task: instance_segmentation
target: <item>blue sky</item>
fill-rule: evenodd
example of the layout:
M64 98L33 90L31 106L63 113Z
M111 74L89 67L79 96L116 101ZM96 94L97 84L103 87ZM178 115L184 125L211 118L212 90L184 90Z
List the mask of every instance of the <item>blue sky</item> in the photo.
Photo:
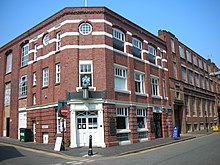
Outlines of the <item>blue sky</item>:
M159 29L163 29L172 32L180 41L205 58L210 58L220 69L220 0L87 0L88 6L105 6L135 23L152 33L156 35ZM0 31L0 47L1 47L18 36L57 12L65 7L75 7L84 6L84 0L36 0L38 1L30 0L0 0L0 18L1 22Z

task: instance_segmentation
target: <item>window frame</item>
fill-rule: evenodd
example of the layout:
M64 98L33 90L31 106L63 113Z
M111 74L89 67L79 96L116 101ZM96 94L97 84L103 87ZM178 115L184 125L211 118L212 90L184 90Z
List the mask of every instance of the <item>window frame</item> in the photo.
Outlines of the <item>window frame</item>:
M92 25L91 24L87 22L84 22L80 24L79 29L80 34L85 35L89 35L92 31Z
M33 74L33 80L32 85L35 86L36 86L37 82L37 75L35 71Z
M156 60L157 52L156 48L152 45L148 45L148 61L151 63L156 64ZM153 60L151 58L152 56Z
M90 82L89 87L93 87L93 62L91 61L79 61L79 87L83 87L82 82L82 80L83 76L87 76L89 78Z
M151 77L151 86L152 96L160 96L159 93L159 78L157 77Z
M186 52L186 57L188 62L192 63L192 58L190 53L187 49Z
M57 63L55 66L56 71L55 74L56 75L55 77L55 81L56 85L58 83L60 83L61 77L61 67L60 63Z
M34 62L37 61L38 55L38 45L36 43L34 46Z
M26 43L26 44L22 46L21 57L21 67L23 67L28 65L28 62L29 58L28 60L29 56L29 43Z
M12 53L8 53L10 54L7 54L6 59L6 68L5 73L7 74L12 72Z
M180 44L179 47L179 53L181 58L185 59L184 50L182 46Z
M19 84L19 98L22 97L26 97L27 95L28 80L28 76L26 75L24 75L20 77Z
M56 34L56 51L59 51L61 47L61 34L62 33L58 32Z
M182 81L187 81L187 79L186 68L182 66L181 67L181 73ZM184 71L186 72L183 72Z
M128 119L129 115L129 111L127 107L126 108L124 107L119 107L121 108L117 107L116 110L116 126L117 130L125 130L129 129L129 117ZM121 125L120 128L119 127L118 129L119 125L117 121L117 118L124 118L124 122L126 122L124 124L125 128L121 128Z
M114 65L114 87L115 91L126 91L128 90L127 85L127 68L122 66ZM122 86L119 87L118 85L115 84L117 84L117 80L121 82L122 80L124 84L123 88L119 88Z
M145 93L144 86L144 74L139 72L135 72L134 74L135 88L135 92L137 93L144 94ZM138 76L138 80L137 77L136 76Z
M43 79L43 85L42 83L43 87L47 87L49 84L49 68L47 67L42 70L43 76L42 75Z

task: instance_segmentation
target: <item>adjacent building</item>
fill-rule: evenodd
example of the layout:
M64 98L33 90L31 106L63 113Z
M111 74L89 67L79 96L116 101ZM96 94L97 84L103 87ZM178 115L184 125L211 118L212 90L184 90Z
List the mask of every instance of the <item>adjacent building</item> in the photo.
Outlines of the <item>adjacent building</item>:
M169 71L170 99L173 112L173 120L174 126L178 127L182 133L206 129L212 129L213 124L217 124L219 120L220 106L219 102L220 84L219 77L211 75L210 74L218 71L219 70L213 62L209 59L207 60L191 49L178 40L178 38L173 34L164 30L160 30L158 33L158 36L165 41L167 45L168 67Z
M88 146L90 134L93 136L93 146L106 147L117 145L129 144L170 136L173 125L172 121L176 106L172 104L169 88L169 58L167 52L167 44L165 40L156 36L114 12L104 7L81 7L77 8L65 8L34 27L0 48L0 63L1 67L0 74L0 120L0 135L20 139L20 128L31 128L33 135L33 141L41 143L54 143L57 136L61 136L63 130L62 121L58 114L58 100L66 100L70 111L64 121L65 140L70 143L70 147ZM209 91L212 106L214 107L213 92ZM216 110L211 115L217 116ZM170 88L174 88L172 83ZM88 88L88 93L84 93Z

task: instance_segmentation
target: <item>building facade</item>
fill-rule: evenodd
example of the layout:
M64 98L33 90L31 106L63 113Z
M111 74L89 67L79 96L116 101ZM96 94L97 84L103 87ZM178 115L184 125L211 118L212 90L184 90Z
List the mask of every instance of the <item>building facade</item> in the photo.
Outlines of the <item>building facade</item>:
M219 123L219 118L220 108L219 101L220 85L219 76L214 76L209 74L219 70L216 66L210 59L206 60L197 53L179 41L177 37L173 34L164 30L160 30L157 35L166 42L167 46L168 65L169 73L170 95L170 99L172 107L173 113L173 122L175 126L179 127L182 133L194 131L207 129L211 129L213 125Z
M70 111L64 121L65 140L70 143L70 147L88 146L90 134L93 138L93 146L108 147L116 145L129 144L150 140L157 138L171 136L172 126L173 106L169 97L169 77L167 47L166 42L116 13L104 7L81 7L79 8L65 8L34 27L0 48L0 63L1 67L0 76L0 99L0 136L5 136L13 138L20 138L20 128L31 128L33 133L33 141L43 143L54 143L57 136L61 136L63 122L58 115L58 100L66 100ZM84 86L88 87L87 98L83 96Z

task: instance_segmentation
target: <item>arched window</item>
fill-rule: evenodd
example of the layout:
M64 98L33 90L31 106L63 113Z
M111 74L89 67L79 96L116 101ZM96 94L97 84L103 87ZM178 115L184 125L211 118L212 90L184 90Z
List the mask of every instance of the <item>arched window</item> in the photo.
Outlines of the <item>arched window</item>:
M151 45L149 45L148 48L148 52L149 52L148 56L149 62L150 62L154 64L156 64L156 49Z
M133 48L132 49L133 55L139 58L141 58L142 48L142 42L138 39L134 37L132 37L132 42Z
M120 30L116 28L113 28L113 48L117 49L124 52L124 48L125 34Z

